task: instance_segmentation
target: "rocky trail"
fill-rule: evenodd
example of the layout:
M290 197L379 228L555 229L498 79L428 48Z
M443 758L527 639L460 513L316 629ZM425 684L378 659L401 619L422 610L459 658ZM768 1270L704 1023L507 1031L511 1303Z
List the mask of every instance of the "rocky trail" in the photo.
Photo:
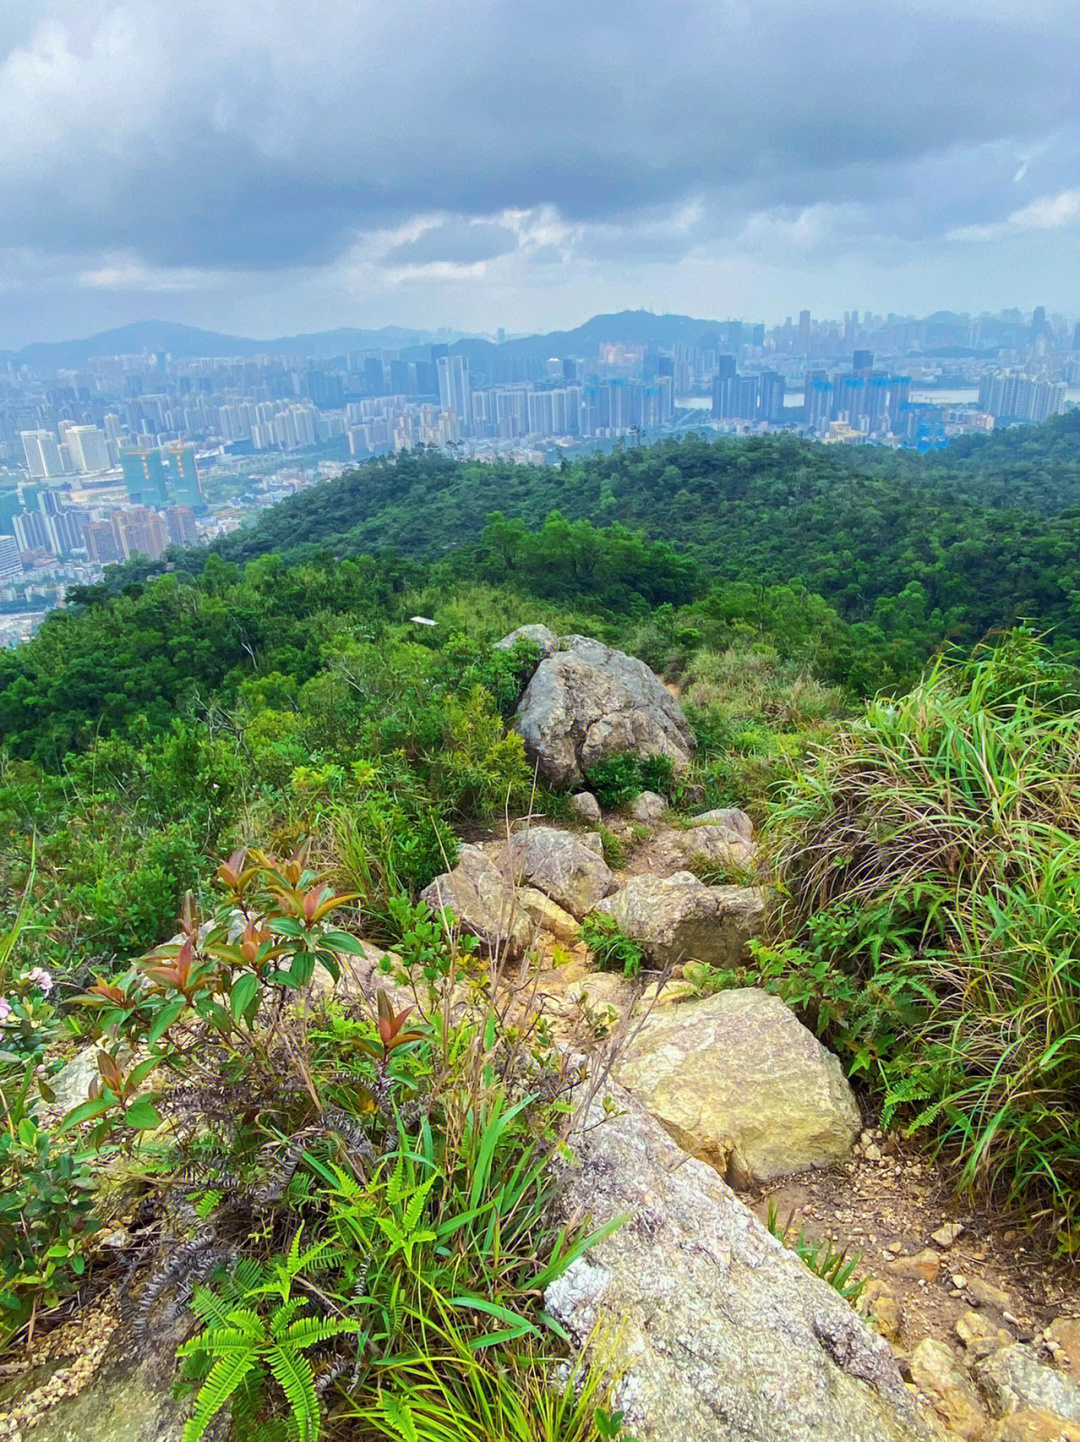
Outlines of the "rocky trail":
M595 797L579 791L569 821L533 816L462 845L456 864L423 892L433 910L447 909L492 961L498 986L529 997L569 1056L593 1065L579 1130L557 1193L567 1222L627 1220L548 1287L544 1305L583 1347L603 1344L620 1378L618 1399L639 1442L1080 1442L1080 1275L1065 1263L1051 1264L1018 1225L956 1205L947 1174L903 1140L877 1132L833 1057L777 997L751 985L700 995L684 976L690 962L735 968L748 962L747 943L766 927L768 891L753 883L756 841L749 817L733 808L673 818L658 795L640 794L624 814L604 813ZM693 743L675 699L642 664L591 641L528 629L544 653L519 707L519 722L541 769L570 780L611 749L686 763ZM113 1432L83 1433L87 1393L58 1402L51 1420L25 1434L49 1442L90 1434L107 1442L174 1442L175 1415L123 1404L147 1373L145 1356L125 1368L108 1345L95 1386L109 1387L93 1415L125 1414ZM333 992L345 1006L369 1006L386 977L381 949L368 945L364 957L344 957L341 982L321 981L310 999ZM641 952L639 976L599 969L579 930L589 917L610 917ZM856 1260L854 1305L812 1271L792 1247L800 1230L809 1241L830 1241ZM54 1088L76 1096L88 1073L78 1057ZM20 1437L23 1415L0 1415L0 1436ZM705 884L695 872L737 878L740 884Z

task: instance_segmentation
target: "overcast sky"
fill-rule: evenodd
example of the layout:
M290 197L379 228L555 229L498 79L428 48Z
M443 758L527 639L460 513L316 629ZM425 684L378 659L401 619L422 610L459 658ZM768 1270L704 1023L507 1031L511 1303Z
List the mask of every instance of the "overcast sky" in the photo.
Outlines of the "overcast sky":
M596 311L642 306L708 316L779 320L807 305L816 313L1032 308L1080 312L1080 4L1073 0L587 0L127 0L0 0L0 346L81 335L133 319L160 317L262 337L342 325L546 329L576 324Z

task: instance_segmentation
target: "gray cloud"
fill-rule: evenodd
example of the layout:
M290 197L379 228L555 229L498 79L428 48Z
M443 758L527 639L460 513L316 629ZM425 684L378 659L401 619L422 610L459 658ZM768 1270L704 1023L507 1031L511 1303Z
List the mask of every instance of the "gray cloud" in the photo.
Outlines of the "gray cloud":
M391 248L383 258L388 265L418 265L441 262L463 265L494 259L518 248L518 239L514 230L498 223L475 222L454 218L424 229L415 239L405 241Z
M118 255L145 267L147 295L162 293L161 269L193 270L244 274L257 294L259 272L291 272L298 298L346 265L359 294L374 293L380 268L486 265L505 275L504 304L532 273L578 269L584 308L594 263L637 268L716 262L747 246L759 266L848 250L892 266L907 246L991 243L1011 235L1009 218L1076 188L1080 165L1080 122L1073 97L1080 66L1080 11L1071 0L954 0L949 6L906 0L882 8L857 0L681 0L663 9L642 0L554 0L529 8L498 0L419 0L407 9L335 0L264 0L257 10L202 0L6 0L0 14L0 310L47 304L55 279L24 282L21 301L5 291L3 254L23 257L7 273L97 275L96 291ZM547 217L535 235L522 215ZM419 216L445 217L415 233Z

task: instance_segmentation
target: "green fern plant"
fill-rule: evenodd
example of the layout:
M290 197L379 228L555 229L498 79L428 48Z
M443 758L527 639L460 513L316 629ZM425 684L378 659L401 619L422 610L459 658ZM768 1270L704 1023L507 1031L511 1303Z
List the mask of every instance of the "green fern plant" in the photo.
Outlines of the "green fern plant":
M331 1245L324 1241L301 1253L301 1228L297 1231L286 1258L276 1258L270 1268L257 1268L249 1260L220 1294L202 1285L195 1288L192 1306L205 1325L202 1331L181 1345L177 1354L200 1382L193 1413L185 1427L182 1442L200 1442L213 1419L230 1402L235 1413L250 1421L269 1409L280 1410L266 1393L267 1378L273 1379L287 1403L290 1435L298 1442L317 1442L321 1430L322 1408L308 1351L335 1338L360 1332L360 1324L343 1317L318 1316L302 1311L304 1298L291 1296L293 1285L304 1272L318 1270ZM275 1304L267 1316L259 1310L260 1299L277 1294Z

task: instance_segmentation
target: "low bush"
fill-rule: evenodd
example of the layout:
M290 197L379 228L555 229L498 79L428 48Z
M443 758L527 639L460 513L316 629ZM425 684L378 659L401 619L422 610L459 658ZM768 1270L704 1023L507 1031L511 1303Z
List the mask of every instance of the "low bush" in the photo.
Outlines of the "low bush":
M582 923L579 935L580 940L586 944L598 966L604 970L620 971L625 977L632 978L639 974L644 956L643 948L624 933L614 919L601 913L593 913L586 917Z
M911 694L897 701L877 700L791 781L773 819L778 873L786 897L780 915L782 941L760 953L767 980L804 1012L841 1055L850 1074L863 1076L880 1096L886 1121L902 1117L910 1133L928 1135L953 1158L956 1184L969 1192L1024 1206L1029 1219L1053 1226L1062 1250L1080 1249L1080 927L1080 715L1077 677L1025 631L1018 631L966 661L938 662Z

